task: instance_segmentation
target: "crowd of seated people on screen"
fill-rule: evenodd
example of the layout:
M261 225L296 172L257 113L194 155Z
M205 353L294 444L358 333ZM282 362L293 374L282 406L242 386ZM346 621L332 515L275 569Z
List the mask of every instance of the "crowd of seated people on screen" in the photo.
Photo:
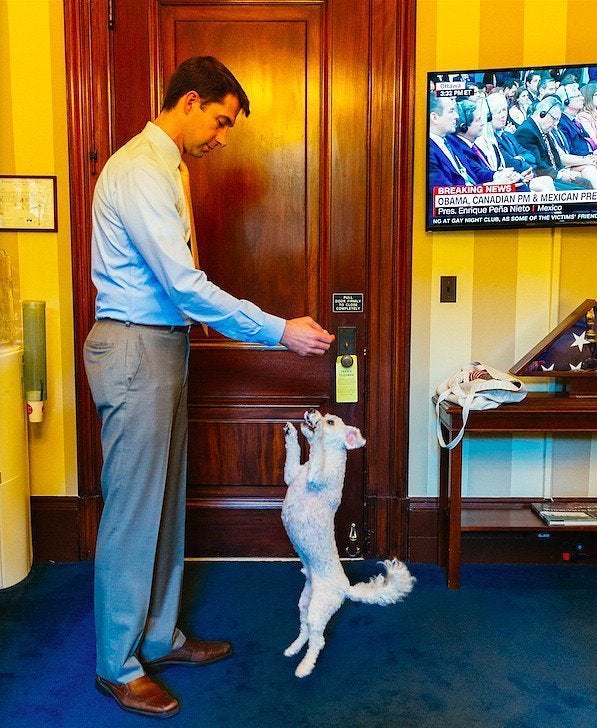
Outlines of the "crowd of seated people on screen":
M537 191L597 189L597 67L566 69L488 72L484 74L435 75L429 97L429 151L428 162L429 188L489 183L510 184L518 191ZM461 95L445 96L436 92L435 85L443 81L464 83Z

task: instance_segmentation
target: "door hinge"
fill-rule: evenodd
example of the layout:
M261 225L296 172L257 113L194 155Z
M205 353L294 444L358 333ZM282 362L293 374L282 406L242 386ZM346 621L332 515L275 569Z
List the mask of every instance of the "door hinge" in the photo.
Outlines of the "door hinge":
M114 21L114 0L108 0L108 5L107 9L108 13L108 29L113 30L115 26Z
M94 176L97 172L96 165L98 158L98 153L96 149L93 149L88 152L88 157L91 164L90 170L90 174Z

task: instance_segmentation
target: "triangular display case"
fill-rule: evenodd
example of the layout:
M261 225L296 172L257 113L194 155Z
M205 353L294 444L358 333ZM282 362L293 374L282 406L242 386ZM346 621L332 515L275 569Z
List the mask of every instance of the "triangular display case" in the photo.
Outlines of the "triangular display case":
M523 377L556 377L564 380L570 397L597 397L597 299L587 299L579 306L538 344L510 369L512 374Z

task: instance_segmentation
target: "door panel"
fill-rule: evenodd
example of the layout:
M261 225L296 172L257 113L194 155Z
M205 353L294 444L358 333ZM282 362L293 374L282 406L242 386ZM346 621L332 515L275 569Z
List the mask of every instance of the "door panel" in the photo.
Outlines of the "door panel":
M296 24L303 22L306 47L303 53L305 94L304 240L304 255L288 261L290 282L273 309L282 314L304 295L330 330L342 325L358 326L357 346L360 355L367 344L367 371L361 366L361 384L366 383L367 395L355 408L332 404L332 357L302 362L282 351L247 347L215 337L195 340L191 368L193 389L190 406L193 455L190 464L188 554L233 552L257 555L291 550L280 529L281 469L281 425L285 418L298 419L305 406L326 406L359 425L365 419L367 467L363 474L363 450L350 454L345 499L336 524L342 546L348 524L359 521L364 494L369 555L406 557L408 537L408 418L414 92L415 0L301 0L285 1L206 0L202 2L145 0L64 0L68 103L77 412L79 495L79 534L81 553L93 557L101 507L99 421L87 386L81 347L93 322L95 290L83 271L90 269L90 208L96 177L108 157L158 113L164 65L175 66L176 53L168 60L164 53L165 17L172 11L206 12L203 22L292 24L291 40L280 39L280 48L297 48ZM228 440L260 448L267 437L270 449L262 464L253 455L218 468L199 430L203 426L237 430ZM330 314L330 292L348 289L365 292L365 314ZM245 174L244 157L232 176L240 198L261 203L268 182ZM224 58L252 90L253 115L240 123L233 135L250 131L263 92L263 102L275 97ZM243 150L256 163L275 146L272 164L292 150L264 138L266 126L253 126L261 150ZM249 221L259 236L260 217L245 208L232 231ZM241 287L252 284L243 273L252 260L235 265ZM278 213L286 226L298 222L292 207ZM277 174L276 185L296 184L296 178ZM282 248L272 277L287 262ZM218 441L218 454L236 452ZM296 70L283 86L295 88ZM207 195L212 187L194 178ZM259 260L254 266L259 272L269 261ZM319 85L318 100L307 92ZM204 230L203 253L211 236ZM236 251L237 239L223 242ZM215 275L228 275L226 266ZM227 158L231 145L217 162Z
M357 404L341 405L334 403L335 348L323 357L301 358L280 347L264 347L229 341L213 331L208 339L198 329L193 332L189 377L189 445L187 555L288 555L293 552L280 523L284 456L283 425L288 419L298 423L309 406L333 412L364 430L366 313L332 313L332 291L367 293L369 126L369 2L355 14L352 0L262 3L165 2L117 0L112 58L127 64L113 67L113 139L121 145L157 114L162 85L179 62L192 55L214 55L231 68L247 92L252 106L248 120L241 116L228 137L228 147L200 160L189 160L201 264L211 280L238 297L250 299L268 311L287 318L309 314L334 333L338 326L356 326L361 396ZM362 539L364 519L364 449L349 455L343 502L336 522L340 551L344 551L351 522Z
M251 117L238 119L225 152L189 160L193 197L197 202L196 220L202 264L214 282L238 297L250 299L265 309L287 318L302 315L308 310L318 314L319 192L318 174L320 107L319 71L321 67L320 8L267 7L237 6L231 8L198 5L193 7L168 7L161 15L164 80L183 59L196 55L213 55L223 60L237 74L251 101Z

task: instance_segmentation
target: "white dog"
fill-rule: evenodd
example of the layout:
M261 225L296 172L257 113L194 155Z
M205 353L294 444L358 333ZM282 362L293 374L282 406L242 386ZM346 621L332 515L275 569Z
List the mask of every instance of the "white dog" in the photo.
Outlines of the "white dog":
M284 478L288 488L282 507L282 519L289 537L303 564L306 583L299 601L300 632L297 638L283 653L287 656L295 655L308 642L308 650L294 673L299 678L311 673L324 643L324 630L331 617L341 606L345 598L365 603L386 605L400 601L412 590L415 580L409 573L405 565L394 559L385 561L386 575L380 574L369 581L351 586L341 565L334 537L334 517L341 501L347 455L346 450L363 447L366 442L358 428L346 425L339 417L323 414L313 409L305 413L301 430L309 442L310 454L308 461L301 465L297 431L291 423L285 425L286 455Z

